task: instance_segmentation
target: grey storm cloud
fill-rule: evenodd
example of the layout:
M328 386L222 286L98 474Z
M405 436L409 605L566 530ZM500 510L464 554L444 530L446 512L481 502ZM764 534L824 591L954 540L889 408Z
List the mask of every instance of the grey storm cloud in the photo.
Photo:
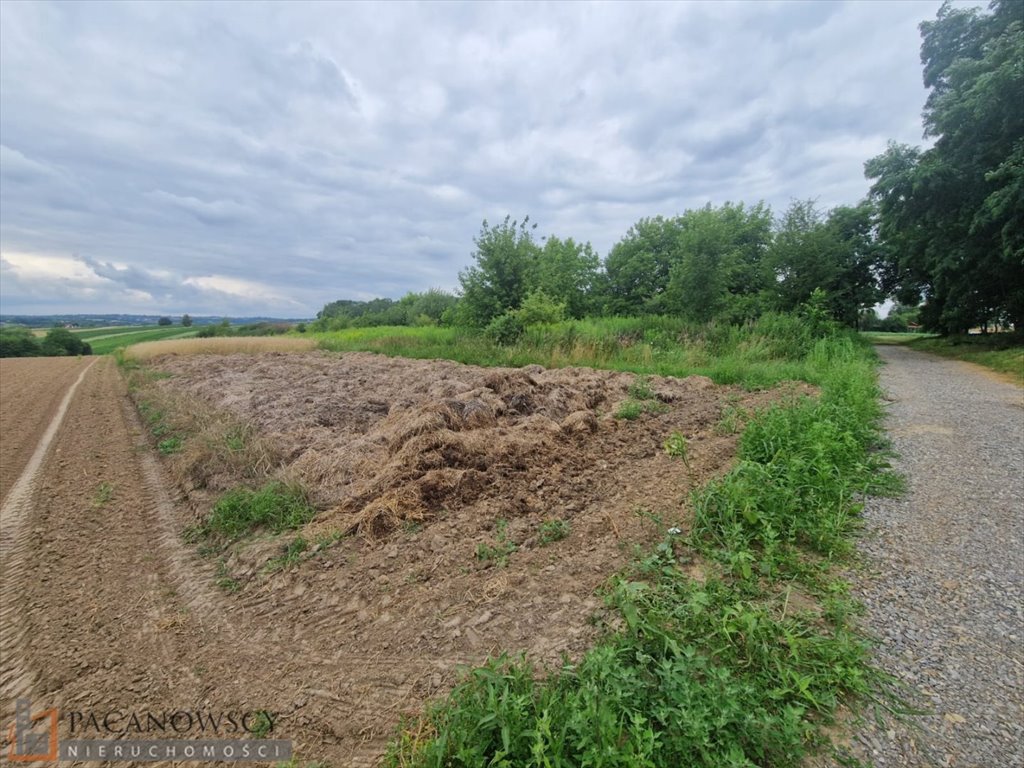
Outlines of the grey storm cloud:
M2 3L0 7L0 294L3 312L135 311L308 316L333 299L391 296L435 286L454 289L482 220L529 214L542 232L588 241L605 254L637 219L710 203L766 201L778 212L793 199L817 198L822 206L856 202L867 190L861 166L890 139L919 143L923 100L917 25L937 12L937 2L565 4L155 3Z

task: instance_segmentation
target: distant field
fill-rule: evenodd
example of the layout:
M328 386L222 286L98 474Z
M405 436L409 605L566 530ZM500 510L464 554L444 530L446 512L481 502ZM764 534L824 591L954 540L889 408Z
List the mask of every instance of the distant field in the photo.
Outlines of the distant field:
M110 326L99 328L77 329L72 329L72 332L84 340L89 342L103 338L119 335L156 331L164 331L168 332L172 330L177 331L192 330L174 326L160 326L156 325L146 326L134 325L136 326Z
M94 354L109 354L118 348L141 342L194 337L197 332L198 328L183 328L179 326L127 326L129 327L98 329L88 329L74 332L91 346Z
M187 339L183 336L176 336L160 340L149 338L127 350L126 355L133 360L146 360L169 354L182 356L208 354L257 354L271 352L295 352L310 351L316 347L315 339L290 336L223 337Z

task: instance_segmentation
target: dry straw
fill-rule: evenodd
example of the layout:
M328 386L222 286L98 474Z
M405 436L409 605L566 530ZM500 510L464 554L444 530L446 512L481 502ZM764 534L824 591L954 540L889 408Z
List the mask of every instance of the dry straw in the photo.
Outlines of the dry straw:
M303 352L315 349L317 343L312 339L289 337L213 337L211 338L193 338L143 342L126 348L126 356L135 360L144 361L165 355L186 355L209 354L221 355L238 353L253 354L272 352Z

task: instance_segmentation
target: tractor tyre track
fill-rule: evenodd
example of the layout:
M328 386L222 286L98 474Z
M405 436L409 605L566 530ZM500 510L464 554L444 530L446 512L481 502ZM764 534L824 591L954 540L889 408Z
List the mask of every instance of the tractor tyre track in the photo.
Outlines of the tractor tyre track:
M82 369L90 364L95 358L80 358L59 357L55 358L0 358L0 434L3 438L0 444L0 504L4 500L36 449L44 431L50 423L52 414Z
M392 732L382 724L381 712L398 715L451 684L455 665L479 663L487 649L455 657L425 659L418 652L354 642L336 611L298 599L296 594L256 594L238 601L215 591L213 565L191 553L182 543L174 504L164 490L161 467L153 454L114 362L104 358L82 373L76 389L69 390L58 413L26 474L32 481L20 484L3 509L2 639L3 679L0 724L11 722L16 698L29 697L36 709L57 706L62 713L165 710L248 711L266 708L276 714L276 738L291 738L302 759L326 759L338 767L376 765ZM108 733L74 733L78 738L112 738ZM60 738L71 737L66 720L61 720Z
M32 535L26 524L32 496L43 462L62 423L76 391L95 361L85 366L64 394L29 458L24 463L19 477L7 491L0 509L0 584L4 584L4 598L0 603L0 702L0 715L5 721L13 712L13 704L17 697L28 695L34 678L23 662L27 629L18 619L18 610L23 607L18 600L10 598L19 594L18 585L25 576L28 552L32 544ZM21 457L25 443L21 441L14 456ZM26 398L26 391L11 394ZM78 369L61 366L65 371ZM38 411L34 420L39 422ZM22 435L31 433L27 430Z

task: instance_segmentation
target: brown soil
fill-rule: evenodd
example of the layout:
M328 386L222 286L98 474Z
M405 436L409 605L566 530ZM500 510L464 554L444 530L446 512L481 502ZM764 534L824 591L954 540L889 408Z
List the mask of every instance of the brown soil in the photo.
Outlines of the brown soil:
M576 656L592 643L604 614L594 591L631 558L632 545L663 536L668 525L686 526L685 500L691 487L724 470L735 450L735 437L716 435L713 427L726 403L752 407L773 397L717 387L706 379L651 379L651 387L668 410L627 422L611 417L636 377L592 370L482 369L447 362L310 354L165 359L158 368L173 375L158 385L248 422L286 458L284 470L309 483L322 511L303 533L310 539L332 530L356 533L330 546L312 549L299 566L271 574L264 567L294 536L260 537L227 551L227 572L244 586L234 595L217 589L217 564L182 544L181 531L210 504L214 488L186 487L189 504L172 505L114 363L104 360L86 375L40 474L24 519L5 520L3 566L4 681L0 717L8 718L15 695L29 694L38 705L73 709L266 708L278 714L274 736L293 739L300 758L350 766L373 764L400 718L451 687L458 664L476 664L497 651L527 652L540 661L555 661L562 651ZM507 537L518 546L503 566L477 558L477 546L498 544L498 520L507 521ZM569 521L568 538L542 547L539 526L550 517ZM687 462L667 456L662 445L674 430L689 438ZM114 488L106 502L96 494L102 482Z
M50 358L0 358L0 505L27 464L49 422L54 410L68 388L91 358L54 357Z

